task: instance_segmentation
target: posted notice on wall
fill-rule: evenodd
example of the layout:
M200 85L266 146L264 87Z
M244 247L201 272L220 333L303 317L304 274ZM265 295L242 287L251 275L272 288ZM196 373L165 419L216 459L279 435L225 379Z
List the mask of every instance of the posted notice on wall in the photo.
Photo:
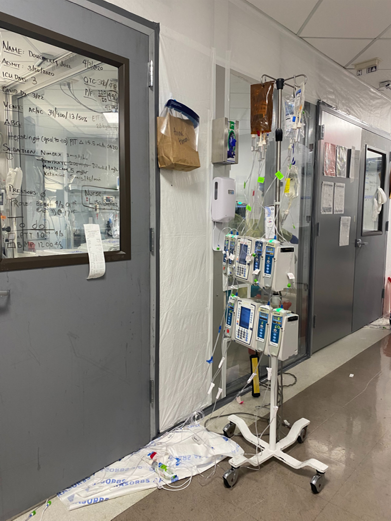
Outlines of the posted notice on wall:
M321 199L321 214L333 214L334 190L334 183L330 182L322 182Z
M89 259L89 274L86 280L93 279L102 277L105 273L105 259L103 249L103 244L102 244L100 228L98 224L84 224L84 228L85 232L87 248Z
M349 216L344 216L340 218L339 244L339 246L347 246L349 245L350 235L351 217Z
M329 143L325 143L324 148L324 175L330 177L336 177L336 145Z
M336 149L337 154L336 161L336 173L337 177L341 177L346 178L347 176L347 161L348 149L345 147L341 146L337 146Z
M274 206L270 206L272 207L266 207L265 210L265 237L268 239L274 239L275 233L275 217Z
M344 212L345 196L345 184L341 183L335 183L334 192L334 214L343 214Z

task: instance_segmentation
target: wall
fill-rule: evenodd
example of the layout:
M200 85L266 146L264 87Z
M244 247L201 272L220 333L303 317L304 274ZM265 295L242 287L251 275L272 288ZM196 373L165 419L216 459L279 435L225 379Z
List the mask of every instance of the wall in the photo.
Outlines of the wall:
M242 74L259 79L265 73L275 77L305 73L308 77L306 92L309 100L315 102L319 99L376 127L391 131L391 105L388 100L291 33L262 15L259 11L244 0L110 0L115 4L134 13L161 24L161 59L160 64L161 106L170 95L192 107L201 116L200 148L201 168L191 173L161 172L161 304L160 373L160 426L163 430L202 404L208 384L204 378L207 370L206 361L211 351L215 331L211 331L212 315L212 255L210 246L209 187L212 171L210 165L210 124L216 103L214 96L214 72L216 63L233 69ZM228 106L229 86L224 106Z

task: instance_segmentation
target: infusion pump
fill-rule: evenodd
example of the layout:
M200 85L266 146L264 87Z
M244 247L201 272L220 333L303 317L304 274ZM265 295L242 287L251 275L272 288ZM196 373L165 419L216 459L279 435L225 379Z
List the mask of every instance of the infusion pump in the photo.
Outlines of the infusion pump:
M252 283L256 283L263 287L263 257L264 247L267 242L266 239L247 237L240 237L237 241L236 249L235 270L235 275L237 279Z
M264 246L262 275L261 280L264 288L277 292L287 288L288 284L293 284L295 280L296 264L296 253L294 245L287 243L282 244L276 240L268 240Z
M237 299L236 306L236 315L234 337L235 341L246 346L253 348L255 345L255 332L256 314L258 305L253 301L249 299Z
M234 298L230 297L227 307L226 313L225 336L231 338L236 342L256 351L264 352L265 355L278 357L279 360L284 361L298 353L299 318L298 315L286 310L280 308L274 309L267 305L259 304L250 299Z
M293 356L298 354L299 319L298 315L279 308L274 310L273 310L270 316L270 324L269 329L268 342L265 353L271 356L276 356L279 360L284 361Z

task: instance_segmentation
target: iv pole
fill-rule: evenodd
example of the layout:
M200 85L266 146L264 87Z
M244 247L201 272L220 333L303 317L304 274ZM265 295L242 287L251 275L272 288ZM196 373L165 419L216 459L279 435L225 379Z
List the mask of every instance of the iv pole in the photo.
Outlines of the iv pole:
M246 440L257 447L257 452L251 459L239 454L228 460L232 468L223 475L225 487L232 488L238 480L238 468L244 465L258 466L274 457L295 469L300 469L307 466L313 468L318 473L311 479L311 488L314 493L319 493L324 485L324 475L328 466L313 458L302 462L283 452L288 447L296 442L303 443L306 436L307 427L311 421L304 418L297 420L292 426L287 436L277 442L278 382L278 356L270 356L271 360L269 434L269 443L252 433L244 420L235 415L228 416L229 422L222 431L228 437L233 437L236 426ZM277 127L275 132L276 148L276 172L281 171L281 147L283 138L282 121L283 105L282 92L285 84L295 91L297 78L303 77L306 84L308 78L302 74L285 79L281 78L276 79L266 75L261 76L263 84L266 77L275 82L278 93L277 118ZM281 181L277 177L276 182L274 207L277 233L281 233L280 209L280 201ZM287 83L294 78L295 86Z
M278 93L277 116L277 127L275 131L276 151L276 172L280 171L282 166L281 159L281 149L283 137L282 121L283 111L283 102L282 95L285 84L295 92L297 86L295 81L299 78L304 78L304 84L307 84L307 76L303 74L290 77L285 79L283 78L277 78L277 79L267 75L263 75L260 82L264 83L266 78L275 82ZM277 177L276 181L274 203L276 228L279 235L281 232L280 209L281 199L280 201L281 182ZM294 85L287 83L292 80L294 80Z

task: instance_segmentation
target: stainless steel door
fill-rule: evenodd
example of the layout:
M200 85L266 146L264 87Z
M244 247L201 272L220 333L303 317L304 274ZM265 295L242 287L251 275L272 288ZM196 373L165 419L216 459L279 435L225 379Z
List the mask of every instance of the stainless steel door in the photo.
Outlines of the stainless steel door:
M107 263L105 278L86 281L87 265L77 265L0 273L0 290L10 290L10 298L0 300L0 519L4 521L142 446L150 440L150 265L153 261L150 252L149 236L150 222L151 163L154 169L153 136L150 142L151 91L148 87L148 63L150 55L150 34L154 35L157 25L149 24L138 17L135 23L115 7L115 19L110 19L89 9L64 0L0 0L0 11L104 50L129 58L130 64L130 141L124 145L130 147L131 189L131 260Z
M362 141L362 155L360 167L360 180L359 189L355 257L356 255L354 294L354 302L352 328L355 331L382 316L383 290L385 283L385 270L387 235L386 230L386 224L388 220L389 190L389 173L390 169L389 156L391 148L391 141L368 131L363 130ZM379 187L383 189L387 195L387 201L378 215L374 208L374 198Z
M361 148L361 128L340 117L320 104L319 122L321 133L318 142L315 187L314 228L313 279L312 296L313 308L312 353L351 333L353 310L354 272L357 205L359 180L355 160ZM343 146L350 150L352 158L346 177L337 177L336 172L330 176L325 176L325 150L328 146ZM341 217L350 217L350 232L347 246L340 246L340 235ZM344 192L344 204L343 213L336 213L333 204L336 183ZM328 188L332 194L331 208L327 208ZM332 153L336 152L336 148L331 148ZM327 173L333 173L331 168Z

